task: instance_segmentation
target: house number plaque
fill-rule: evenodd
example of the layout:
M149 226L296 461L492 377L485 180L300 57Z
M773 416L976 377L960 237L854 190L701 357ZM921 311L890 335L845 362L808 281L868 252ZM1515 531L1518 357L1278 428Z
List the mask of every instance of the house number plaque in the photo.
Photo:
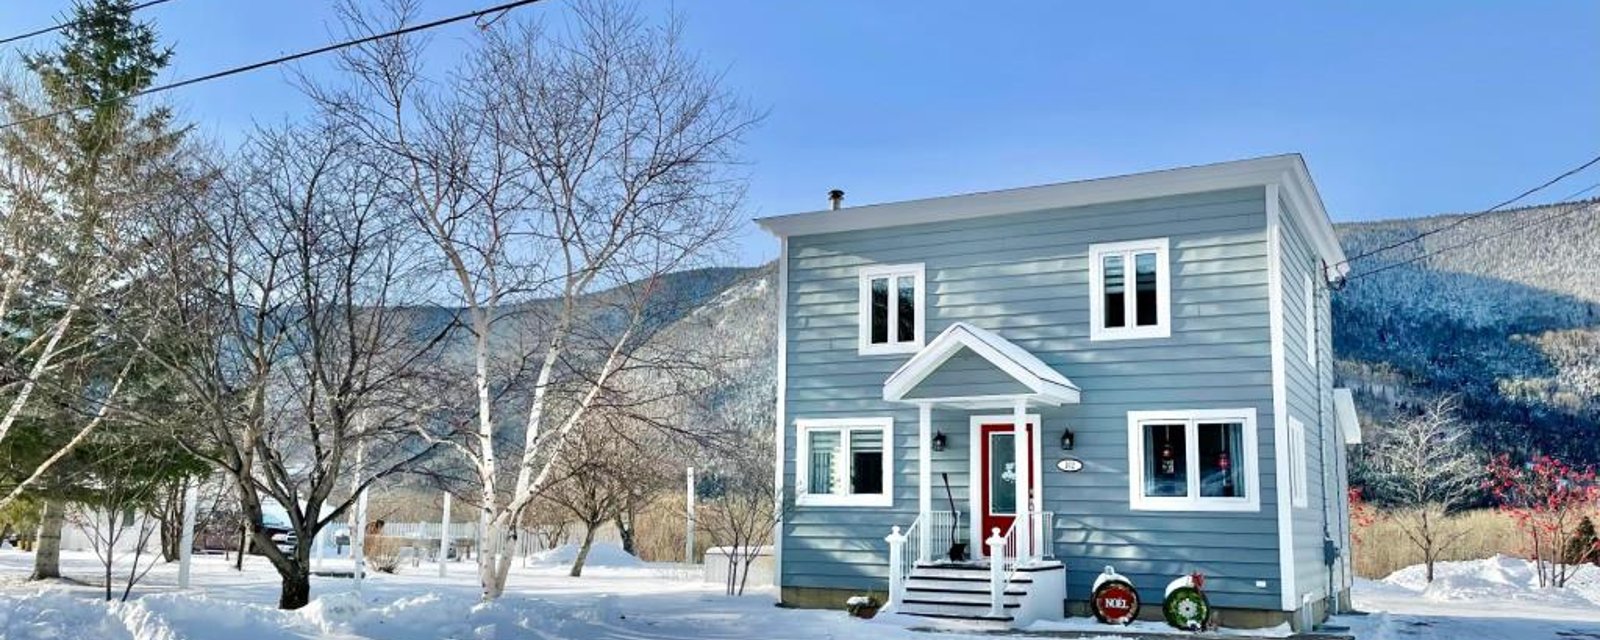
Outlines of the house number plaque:
M1074 458L1063 458L1057 462L1056 467L1063 472L1076 472L1080 471L1084 468L1084 464L1081 460Z

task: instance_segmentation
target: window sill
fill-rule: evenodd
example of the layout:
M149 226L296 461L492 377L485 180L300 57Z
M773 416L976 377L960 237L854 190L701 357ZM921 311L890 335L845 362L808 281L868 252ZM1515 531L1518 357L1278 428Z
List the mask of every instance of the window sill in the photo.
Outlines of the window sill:
M858 345L858 355L868 356L875 355L898 355L913 354L919 351L923 346L921 343L913 342L905 343L866 345Z
M1092 328L1090 337L1091 341L1106 341L1152 339L1169 338L1171 334L1170 327L1164 326L1157 326L1153 327L1147 327L1116 329Z
M893 506L892 497L886 494L882 495L832 495L802 494L796 497L796 506L807 507L889 507Z
M1135 499L1130 506L1133 511L1184 512L1260 512L1259 501L1251 499L1197 499L1177 498L1173 499L1153 498Z

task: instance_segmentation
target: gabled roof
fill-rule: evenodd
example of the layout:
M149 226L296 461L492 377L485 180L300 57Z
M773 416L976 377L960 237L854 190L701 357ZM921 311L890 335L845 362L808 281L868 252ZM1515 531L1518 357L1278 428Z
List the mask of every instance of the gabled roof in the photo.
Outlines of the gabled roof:
M1079 402L1079 389L1067 378L1024 349L992 332L963 322L956 322L946 329L913 356L884 382L883 398L888 401L902 401L910 391L936 371L948 360L964 349L970 350L1029 389L1033 399L1053 404Z
M1336 422L1345 444L1362 444L1361 430L1353 399L1352 391L1347 388L1334 388L1333 397Z
M1074 207L1111 202L1277 184L1288 207L1284 214L1295 217L1322 259L1340 275L1348 271L1347 261L1303 158L1298 153L1272 156L1094 179L1001 190L773 216L755 220L760 226L780 237L852 231L991 216L1047 209Z

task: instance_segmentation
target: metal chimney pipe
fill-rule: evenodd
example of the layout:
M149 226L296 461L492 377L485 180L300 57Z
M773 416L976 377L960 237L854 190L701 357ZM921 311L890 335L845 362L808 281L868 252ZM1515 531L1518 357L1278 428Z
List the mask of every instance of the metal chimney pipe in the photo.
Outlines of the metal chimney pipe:
M831 210L837 210L841 208L843 199L845 194L843 190L837 189L829 190L828 196Z

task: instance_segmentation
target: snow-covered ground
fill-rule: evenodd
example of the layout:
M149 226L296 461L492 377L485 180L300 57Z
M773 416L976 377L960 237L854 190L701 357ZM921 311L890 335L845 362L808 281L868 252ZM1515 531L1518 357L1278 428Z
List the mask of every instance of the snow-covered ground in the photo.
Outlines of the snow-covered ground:
M243 573L219 556L197 557L193 592L177 592L175 565L158 566L128 604L99 602L96 587L63 583L44 586L24 582L32 555L0 549L0 640L298 640L575 639L800 639L968 640L992 635L911 631L908 620L887 615L871 622L850 619L841 612L774 608L771 590L757 590L741 599L722 596L719 585L702 584L694 571L644 564L614 548L601 546L582 578L566 577L568 551L558 550L512 574L506 597L490 605L479 604L471 563L452 563L447 577L439 578L436 565L405 567L399 575L374 574L357 597L349 579L313 578L313 605L294 613L275 610L276 576L262 558L248 558ZM1350 626L1363 640L1455 638L1504 638L1512 640L1600 640L1600 572L1588 567L1567 591L1536 590L1526 561L1497 558L1441 565L1438 581L1424 585L1419 567L1402 571L1383 581L1362 581L1356 590L1356 604L1371 615L1341 617L1334 622ZM66 553L63 572L77 580L94 580L99 567L89 554ZM1100 632L1105 629L1085 619L1041 624L1034 631ZM1161 625L1140 622L1132 631L1161 631Z
M1342 616L1334 623L1347 625L1363 640L1501 639L1510 640L1600 640L1600 571L1590 565L1582 568L1565 589L1538 589L1532 564L1522 559L1499 556L1481 560L1438 563L1434 583L1427 583L1421 565L1403 569L1380 581L1358 581L1353 603L1368 616Z

